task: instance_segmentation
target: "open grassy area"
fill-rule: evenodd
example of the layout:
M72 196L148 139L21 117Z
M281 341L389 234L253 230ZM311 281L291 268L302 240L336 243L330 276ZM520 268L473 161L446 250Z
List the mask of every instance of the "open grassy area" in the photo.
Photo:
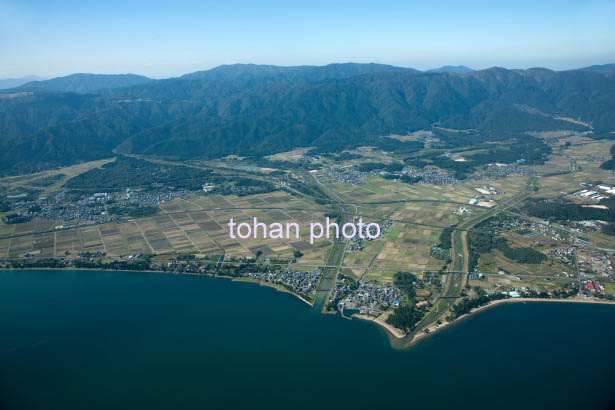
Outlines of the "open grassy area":
M46 195L52 192L59 191L63 184L71 178L86 172L92 169L100 167L107 163L115 160L115 158L111 158L101 160L88 162L75 165L54 170L50 170L42 172L11 177L0 178L0 185L11 189L26 188L41 190ZM52 183L45 183L49 181Z
M495 188L500 193L492 196L495 201L505 200L515 196L516 195L525 190L529 177L520 175L509 175L507 177L495 180L467 182L461 185L472 190L474 196L481 194L476 188L480 189L485 185L489 185Z
M563 273L574 274L574 268L565 266L558 262L547 260L540 264L522 264L511 260L507 258L499 250L495 250L487 254L481 255L478 271L486 273L498 273L501 269L512 275L530 275L553 276L564 276Z
M409 184L396 180L389 180L378 177L366 179L364 184L355 185L339 182L334 182L330 185L342 199L349 202L376 203L395 201L414 200L428 200L459 203L465 204L471 198L478 193L471 188L463 185L453 186L447 186L427 184Z
M615 283L606 282L608 283L604 283L605 293L610 294L615 294Z

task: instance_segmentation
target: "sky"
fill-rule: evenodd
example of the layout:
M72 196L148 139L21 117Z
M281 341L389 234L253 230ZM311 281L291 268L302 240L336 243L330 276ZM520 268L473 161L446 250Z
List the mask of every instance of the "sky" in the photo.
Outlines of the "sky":
M208 0L194 1L115 1L0 0L0 78L34 75L53 77L79 72L100 73L136 73L159 79L211 68L220 64L247 63L285 65L322 65L339 62L374 62L415 68L422 70L447 65L465 65L475 69L497 66L511 68L546 67L559 70L615 62L615 0L583 1L518 0L513 2L487 1L388 1L384 0L326 1Z

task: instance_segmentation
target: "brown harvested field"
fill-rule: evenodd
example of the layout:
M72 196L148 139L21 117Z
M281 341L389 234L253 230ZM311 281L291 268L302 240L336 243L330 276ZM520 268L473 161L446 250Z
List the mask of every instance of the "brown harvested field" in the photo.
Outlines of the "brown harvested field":
M291 259L295 251L303 252L302 263L323 263L331 242L323 238L309 245L309 223L315 221L322 222L327 209L294 197L284 192L275 192L270 194L241 197L192 195L184 199L179 199L161 204L162 212L154 216L96 225L85 226L75 229L53 231L54 226L60 226L60 222L43 220L9 226L0 224L0 233L4 235L22 235L0 240L0 255L18 257L31 252L39 256L75 256L82 252L106 252L110 258L138 253L147 254L153 253L170 255L188 253L196 253L208 255L218 255L226 253L228 257L252 257L259 250L265 257ZM288 222L297 223L300 227L301 238L279 239L245 238L231 238L228 231L228 223L231 217L236 223L245 222L252 224L254 217L266 224L277 222L284 224Z

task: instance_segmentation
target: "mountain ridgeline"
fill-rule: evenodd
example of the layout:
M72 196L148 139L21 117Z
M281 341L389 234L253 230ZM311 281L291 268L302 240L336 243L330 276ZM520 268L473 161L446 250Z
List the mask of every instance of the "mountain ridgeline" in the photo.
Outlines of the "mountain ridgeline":
M20 91L38 91L61 92L87 93L101 91L107 89L126 87L146 83L153 80L143 76L132 74L119 74L115 75L93 74L78 73L67 76L40 81L34 81L28 82L19 86Z
M18 78L6 78L0 79L0 90L8 89L18 87L29 82L45 80L44 78L36 76L31 75L27 76Z
M590 131L595 138L612 138L615 127L615 75L609 70L578 70L558 72L545 69L513 70L498 68L476 71L444 69L440 72L426 72L384 65L348 63L320 67L310 66L288 67L249 65L229 65L166 80L151 80L146 77L79 75L25 84L17 88L0 91L0 174L16 174L108 157L117 153L149 155L174 159L215 158L231 154L260 156L302 147L314 147L321 152L334 152L362 145L381 145L383 149L411 151L414 145L380 137L420 130L471 130L464 132L439 132L445 147L491 141L531 139L527 131L560 130Z

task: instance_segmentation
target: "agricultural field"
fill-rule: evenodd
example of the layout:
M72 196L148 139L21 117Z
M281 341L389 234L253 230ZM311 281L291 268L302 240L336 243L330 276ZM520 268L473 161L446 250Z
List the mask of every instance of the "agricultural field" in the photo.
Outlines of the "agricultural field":
M564 155L571 157L579 161L586 159L593 156L597 157L608 158L610 148L613 144L613 141L609 140L592 140L586 137L573 137L565 139L572 144L564 149ZM599 163L601 161L594 161Z
M459 216L453 212L459 207L454 204L434 202L409 202L398 206L394 211L385 217L393 223L383 233L382 237L373 241L363 241L363 250L353 250L346 253L345 265L356 269L361 268L368 272L367 279L391 281L394 272L401 270L417 271L430 270L440 270L444 265L445 261L430 256L432 247L438 243L442 229L460 222L466 216ZM361 213L366 210L362 206Z
M562 196L582 189L581 183L592 183L598 181L603 181L604 183L615 184L615 175L599 168L600 163L587 163L580 168L577 172L538 178L537 185L540 189L536 192L535 197L541 198Z
M409 184L401 182L398 180L389 180L378 177L366 179L363 184L355 185L339 182L333 182L331 186L342 200L353 203L359 201L363 203L367 203L371 202L375 203L391 201L418 200L416 199L460 203L464 204L478 193L470 187L463 185L454 186L423 184ZM473 183L478 187L481 183Z
M551 154L548 161L544 165L533 167L542 176L538 182L539 190L536 194L537 197L543 197L560 196L580 189L580 184L601 181L605 183L615 183L615 175L611 172L600 168L601 163L608 158L612 141L596 141L584 136L573 135L560 139L557 146L561 149L561 154ZM576 165L574 172L570 172L573 160ZM560 175L547 175L556 173L564 173Z
M207 255L226 255L231 258L252 257L259 251L263 258L293 259L296 250L303 254L302 263L324 263L326 254L331 242L325 239L316 240L312 245L307 238L310 222L322 222L327 210L313 211L315 205L282 192L241 197L191 195L185 199L180 198L161 204L162 213L149 217L131 219L97 225L82 226L76 229L53 230L61 224L51 221L37 221L13 225L0 225L0 237L14 235L8 239L2 239L0 243L0 256L20 257L26 254L43 257L64 256L75 256L81 252L106 252L109 258L140 253L173 255L191 253ZM278 239L230 238L227 225L231 217L237 223L252 222L255 217L261 222L268 224L275 222L283 223L294 222L300 226L300 238Z
M394 229L383 248L378 255L374 263L374 267L383 269L400 270L419 271L427 269L430 261L430 256L431 248L439 241L440 229L423 227L409 227L405 226L400 229Z

